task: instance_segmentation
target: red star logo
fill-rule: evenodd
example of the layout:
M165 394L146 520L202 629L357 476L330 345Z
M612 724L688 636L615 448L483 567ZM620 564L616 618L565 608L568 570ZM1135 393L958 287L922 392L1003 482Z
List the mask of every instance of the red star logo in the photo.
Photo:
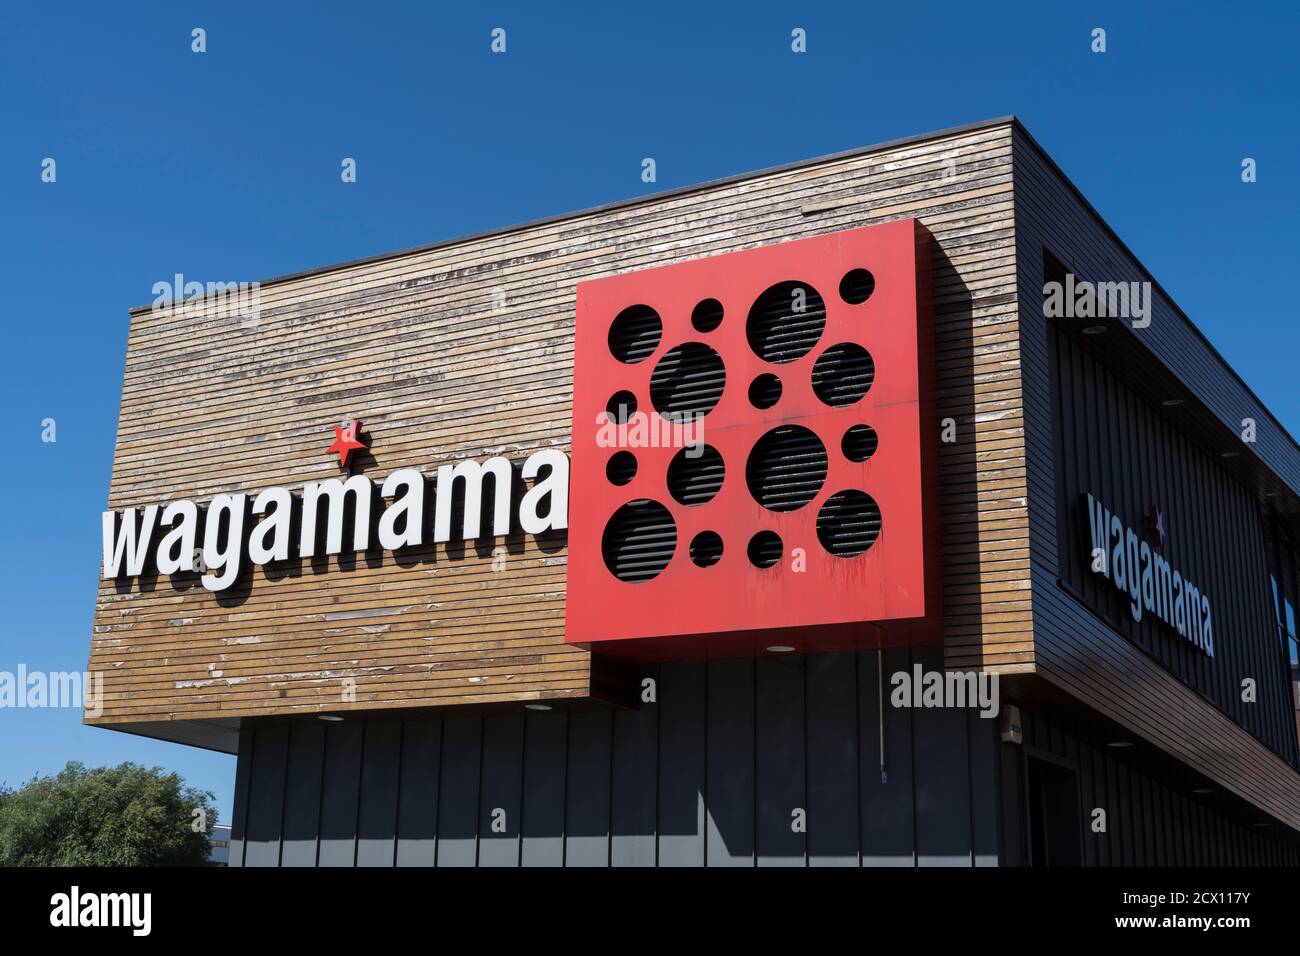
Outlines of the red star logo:
M1165 537L1165 533L1162 513L1157 505L1151 505L1148 510L1147 521L1147 528L1148 536L1153 539L1157 547L1163 548Z
M334 426L336 437L334 441L327 449L328 454L339 454L340 468L346 469L348 465L348 460L352 452L367 447L359 439L361 420L353 420L352 422Z

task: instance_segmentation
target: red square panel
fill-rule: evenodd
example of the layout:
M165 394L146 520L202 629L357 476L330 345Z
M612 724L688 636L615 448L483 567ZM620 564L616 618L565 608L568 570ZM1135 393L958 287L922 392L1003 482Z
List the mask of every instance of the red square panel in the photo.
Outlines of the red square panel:
M873 646L932 638L937 613L935 529L928 508L936 423L930 419L928 233L911 219L584 282L577 289L566 640L618 656L647 660L744 655L778 644L804 650Z

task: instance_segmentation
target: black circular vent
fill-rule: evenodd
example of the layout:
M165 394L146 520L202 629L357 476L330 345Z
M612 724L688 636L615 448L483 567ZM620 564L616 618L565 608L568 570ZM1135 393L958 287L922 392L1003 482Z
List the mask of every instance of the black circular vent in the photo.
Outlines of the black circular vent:
M685 447L674 456L668 468L667 483L670 493L675 500L684 505L700 505L712 500L721 488L725 474L725 465L722 456L711 445Z
M815 394L827 405L839 407L853 404L864 397L874 381L874 362L865 348L853 343L840 343L830 347L817 359L812 371L812 384Z
M635 364L649 357L658 346L662 335L662 322L655 310L645 305L633 305L621 311L610 326L608 342L611 353L617 360L629 364Z
M839 289L841 298L848 304L856 305L866 301L874 291L875 285L874 277L870 271L861 268L852 270L845 274L841 281Z
M617 424L623 424L628 422L637 409L638 405L636 397L632 392L624 390L615 393L609 400L606 407L607 414L610 421Z
M612 574L621 581L637 583L653 579L667 566L675 551L677 536L676 526L671 513L663 505L648 499L636 499L622 506L612 516L606 526L602 538L602 550L605 563Z
M612 455L607 462L606 471L608 481L617 486L622 486L627 484L635 477L638 465L635 455L629 451L621 450Z
M823 547L833 555L846 558L859 555L870 548L880 534L882 521L880 509L870 496L860 490L845 490L832 495L822 506L818 514L816 525L817 535Z
M698 303L692 312L691 321L694 328L701 333L707 333L712 331L720 325L724 314L724 308L717 299L707 298Z
M699 533L692 540L689 548L691 560L698 566L704 568L711 567L719 561L723 552L723 539L715 532L706 530Z
M783 549L782 539L774 532L766 530L759 532L752 537L748 545L747 552L750 562L758 568L770 568L780 560Z
M749 399L754 408L765 409L773 407L780 399L783 387L780 379L772 373L762 373L753 380L749 389Z
M780 512L795 510L811 502L820 490L827 476L828 458L824 445L814 432L802 426L784 425L766 432L755 444L746 462L746 480L752 496L763 507Z
M717 405L725 385L725 371L723 360L715 350L701 343L689 342L672 349L661 358L655 367L650 380L650 398L656 410L662 415L705 415Z
M846 431L842 439L841 447L845 457L854 462L864 462L876 452L878 445L878 436L874 429L867 425L859 424L851 427Z
M815 347L825 327L826 315L825 303L819 293L808 282L786 281L770 287L757 298L748 315L746 330L748 341L755 354L767 361L780 364L793 361L805 355Z

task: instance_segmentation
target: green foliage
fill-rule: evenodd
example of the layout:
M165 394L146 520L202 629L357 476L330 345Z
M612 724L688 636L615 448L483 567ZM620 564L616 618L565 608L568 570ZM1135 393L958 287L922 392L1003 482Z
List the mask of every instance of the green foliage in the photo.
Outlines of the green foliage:
M116 767L88 769L72 761L59 774L35 778L19 791L0 790L0 866L181 866L206 864L208 852L208 838L216 816L213 794L186 787L179 775L126 762ZM203 823L198 832L193 829L196 818Z

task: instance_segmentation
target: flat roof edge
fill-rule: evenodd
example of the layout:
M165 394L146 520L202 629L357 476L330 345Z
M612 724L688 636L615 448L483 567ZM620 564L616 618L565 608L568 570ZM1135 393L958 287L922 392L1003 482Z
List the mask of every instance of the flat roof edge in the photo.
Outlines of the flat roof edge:
M1005 115L930 132L895 139L750 171L553 215L496 228L471 233L429 243L276 276L259 282L259 287L264 287L351 268L428 252L466 242L499 236L604 212L672 198L765 176L869 154L875 152L1000 126L1021 126L1015 115ZM133 307L128 310L131 316L152 311L151 303Z

